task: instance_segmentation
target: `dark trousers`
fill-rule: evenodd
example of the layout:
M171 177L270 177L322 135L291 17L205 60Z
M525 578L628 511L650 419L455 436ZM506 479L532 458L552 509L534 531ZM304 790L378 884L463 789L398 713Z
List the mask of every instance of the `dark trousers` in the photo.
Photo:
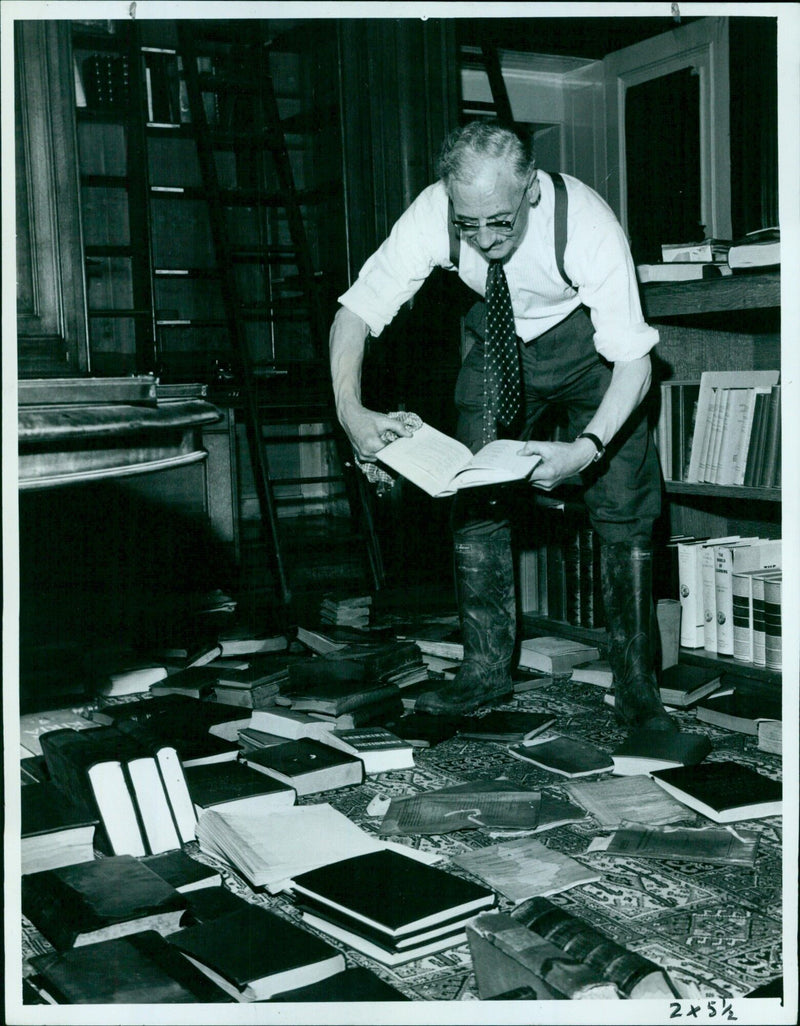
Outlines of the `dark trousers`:
M518 421L505 436L538 440L537 425L553 406L565 415L569 440L573 440L588 425L611 381L611 368L594 349L592 320L581 306L563 321L529 344L519 343L525 407ZM629 542L635 545L649 545L661 504L661 482L659 465L644 409L640 405L609 445L604 461L590 466L582 475L583 495L591 523L604 543ZM520 490L532 488L529 484L498 487L467 489L457 494L454 504L452 522L456 538L478 538L508 533L511 510L519 504ZM463 364L457 381L455 399L459 413L458 438L474 452L483 445L484 366L479 303L472 324L473 345ZM535 502L525 504L530 516L535 516Z

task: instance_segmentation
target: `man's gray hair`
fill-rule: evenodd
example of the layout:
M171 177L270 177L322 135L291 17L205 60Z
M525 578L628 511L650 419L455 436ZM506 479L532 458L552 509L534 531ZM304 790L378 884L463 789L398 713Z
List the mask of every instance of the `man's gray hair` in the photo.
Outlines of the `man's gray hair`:
M473 179L479 167L487 158L501 160L510 166L521 183L527 180L530 173L535 167L532 139L524 137L496 120L475 120L451 132L444 141L437 165L437 175L447 188L454 181L469 181Z

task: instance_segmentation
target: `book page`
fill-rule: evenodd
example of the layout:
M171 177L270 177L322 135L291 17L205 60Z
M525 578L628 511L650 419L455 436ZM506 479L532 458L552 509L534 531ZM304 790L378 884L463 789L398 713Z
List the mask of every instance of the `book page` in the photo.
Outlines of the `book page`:
M433 496L437 495L447 488L453 476L461 469L467 465L472 457L470 450L460 442L433 428L425 423L410 438L398 438L376 454L379 460Z
M514 439L498 439L487 444L472 458L467 466L454 475L452 483L456 488L469 487L525 479L542 459L539 455L523 456L519 453L524 443Z

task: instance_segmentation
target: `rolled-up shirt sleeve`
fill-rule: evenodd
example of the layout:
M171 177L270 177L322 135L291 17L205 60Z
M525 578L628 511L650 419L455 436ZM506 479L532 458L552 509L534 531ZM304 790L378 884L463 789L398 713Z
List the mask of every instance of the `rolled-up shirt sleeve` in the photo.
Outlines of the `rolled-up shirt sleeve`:
M373 336L378 336L392 320L403 304L415 294L436 266L450 266L447 221L447 197L442 183L435 183L424 190L398 219L386 240L366 261L353 285L339 297L339 302L362 319L368 326Z
M634 266L625 234L616 219L600 218L580 226L565 255L565 266L578 286L579 299L589 310L595 331L594 343L597 351L611 363L637 359L649 353L659 340L658 331L647 324L643 315ZM573 260L568 259L572 252Z

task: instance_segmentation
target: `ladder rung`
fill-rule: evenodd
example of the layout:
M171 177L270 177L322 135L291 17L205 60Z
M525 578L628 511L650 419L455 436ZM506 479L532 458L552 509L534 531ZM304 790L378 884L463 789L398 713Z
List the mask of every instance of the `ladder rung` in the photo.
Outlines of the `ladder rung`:
M156 319L156 325L159 327L226 327L225 321L221 319L201 318L196 318L186 319L177 318L173 319Z
M216 267L212 268L196 268L189 268L174 269L164 268L156 268L153 273L156 278L173 280L188 279L214 279L219 277L220 272Z
M236 250L232 252L231 257L234 263L271 263L275 264L288 263L297 264L297 252L294 248L282 247L266 247L256 250Z

